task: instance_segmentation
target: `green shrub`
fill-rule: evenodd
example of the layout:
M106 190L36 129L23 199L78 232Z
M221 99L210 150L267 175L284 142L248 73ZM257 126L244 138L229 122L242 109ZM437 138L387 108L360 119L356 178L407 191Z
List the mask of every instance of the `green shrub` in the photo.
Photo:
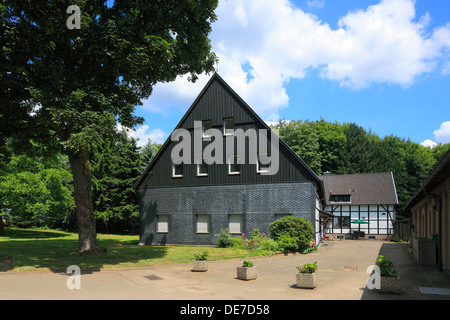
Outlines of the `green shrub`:
M267 238L263 240L261 244L261 250L273 253L278 252L280 251L278 243L273 239L269 238Z
M314 229L311 223L308 219L304 218L290 216L286 216L270 224L270 231L274 239L283 247L285 251L290 248L296 249L292 251L298 251L302 252L308 249L310 243L313 238L314 233ZM295 241L296 245L291 244Z
M279 249L283 252L293 252L298 251L299 247L298 246L297 240L290 236L289 234L285 233L286 234L282 234L279 236L277 241Z
M376 264L380 269L380 272L381 276L386 277L396 277L398 273L393 262L389 259L388 259L381 255L379 255Z
M314 264L305 264L301 267L297 267L299 273L314 273L317 269L317 262L312 263Z
M244 241L243 237L233 237L232 240L232 246L238 248L245 248Z
M253 262L246 260L244 260L243 263L243 267L248 268L254 267L253 266Z
M224 228L226 229L222 229L220 234L217 234L215 235L216 239L217 246L223 248L232 246L233 242L233 238L230 234L228 228Z
M200 261L207 260L208 255L209 255L208 251L205 251L201 253L194 254L194 258L196 261Z

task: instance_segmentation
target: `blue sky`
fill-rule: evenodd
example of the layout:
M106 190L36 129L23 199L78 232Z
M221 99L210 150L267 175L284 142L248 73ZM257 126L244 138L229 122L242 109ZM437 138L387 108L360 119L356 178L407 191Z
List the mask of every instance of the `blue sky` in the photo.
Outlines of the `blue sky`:
M219 74L265 121L290 120L318 120L322 118L328 121L354 122L383 137L391 134L429 145L450 142L450 1L444 0L221 0L217 11L218 21L214 23L211 38L214 52L219 56ZM171 83L157 84L152 95L135 113L145 118L145 124L132 133L143 144L149 139L161 143L165 141L210 77L204 75L194 85L182 77Z

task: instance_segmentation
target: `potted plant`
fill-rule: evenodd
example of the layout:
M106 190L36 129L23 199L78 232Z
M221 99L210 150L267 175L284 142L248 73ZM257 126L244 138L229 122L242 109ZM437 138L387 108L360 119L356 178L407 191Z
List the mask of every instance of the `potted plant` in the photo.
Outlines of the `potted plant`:
M246 260L244 260L242 266L238 266L237 269L237 278L241 280L255 280L257 277L256 267L254 266L253 262Z
M313 289L316 287L316 278L317 262L312 263L314 264L307 263L309 264L305 264L301 267L297 267L298 271L298 273L296 279L296 285L298 288L302 288Z
M194 258L193 267L192 271L197 272L206 272L208 268L207 267L207 258L209 254L208 251L205 251L201 253L194 254Z
M381 255L379 255L377 260L376 265L380 270L380 292L389 293L400 293L400 277L398 276L398 272L395 268L395 264L389 259Z

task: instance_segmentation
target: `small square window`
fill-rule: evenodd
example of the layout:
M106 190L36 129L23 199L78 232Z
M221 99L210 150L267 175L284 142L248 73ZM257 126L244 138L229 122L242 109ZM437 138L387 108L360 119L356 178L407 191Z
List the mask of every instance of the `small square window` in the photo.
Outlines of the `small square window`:
M177 164L179 165L173 164L172 171L172 177L176 178L180 178L183 177L183 164Z
M212 128L212 121L210 120L204 120L206 121L202 121L202 128L203 136L204 138L208 138L211 136L206 134L206 131Z
M236 174L240 174L241 170L241 167L239 163L238 164L239 159L239 155L233 155L228 158L228 173L231 175Z
M224 121L224 135L233 135L234 133L234 118L225 118Z
M209 233L210 219L210 215L208 214L198 214L197 217L197 233Z
M169 215L164 214L162 215L158 215L157 218L157 232L162 233L168 233L169 231Z
M229 217L229 233L234 234L241 234L242 232L242 222L243 218L242 214L230 214Z

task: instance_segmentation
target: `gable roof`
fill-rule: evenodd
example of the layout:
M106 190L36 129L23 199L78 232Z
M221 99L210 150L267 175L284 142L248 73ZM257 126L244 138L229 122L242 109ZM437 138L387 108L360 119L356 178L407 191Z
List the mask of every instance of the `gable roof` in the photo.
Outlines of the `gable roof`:
M355 174L347 174L337 175L325 174L320 177L324 183L325 193L325 204L331 204L330 197L332 195L350 195L351 204L371 205L380 204L398 204L398 199L392 172L387 172L385 173Z
M253 110L217 73L214 73L208 82L194 101L191 106L179 122L174 130L179 129L192 112L195 107L211 86L214 81L220 82L241 104L268 132L273 132L270 128ZM279 140L280 148L284 148L293 155L300 165L304 167L318 185L323 194L323 187L321 179L281 138ZM134 189L140 188L139 187L151 170L154 165L159 159L171 141L170 135L153 159L133 186Z
M422 186L408 202L404 208L406 210L411 209L413 205L414 205L418 202L424 197L428 196L430 192L441 184L450 177L450 149L444 156L434 169Z

